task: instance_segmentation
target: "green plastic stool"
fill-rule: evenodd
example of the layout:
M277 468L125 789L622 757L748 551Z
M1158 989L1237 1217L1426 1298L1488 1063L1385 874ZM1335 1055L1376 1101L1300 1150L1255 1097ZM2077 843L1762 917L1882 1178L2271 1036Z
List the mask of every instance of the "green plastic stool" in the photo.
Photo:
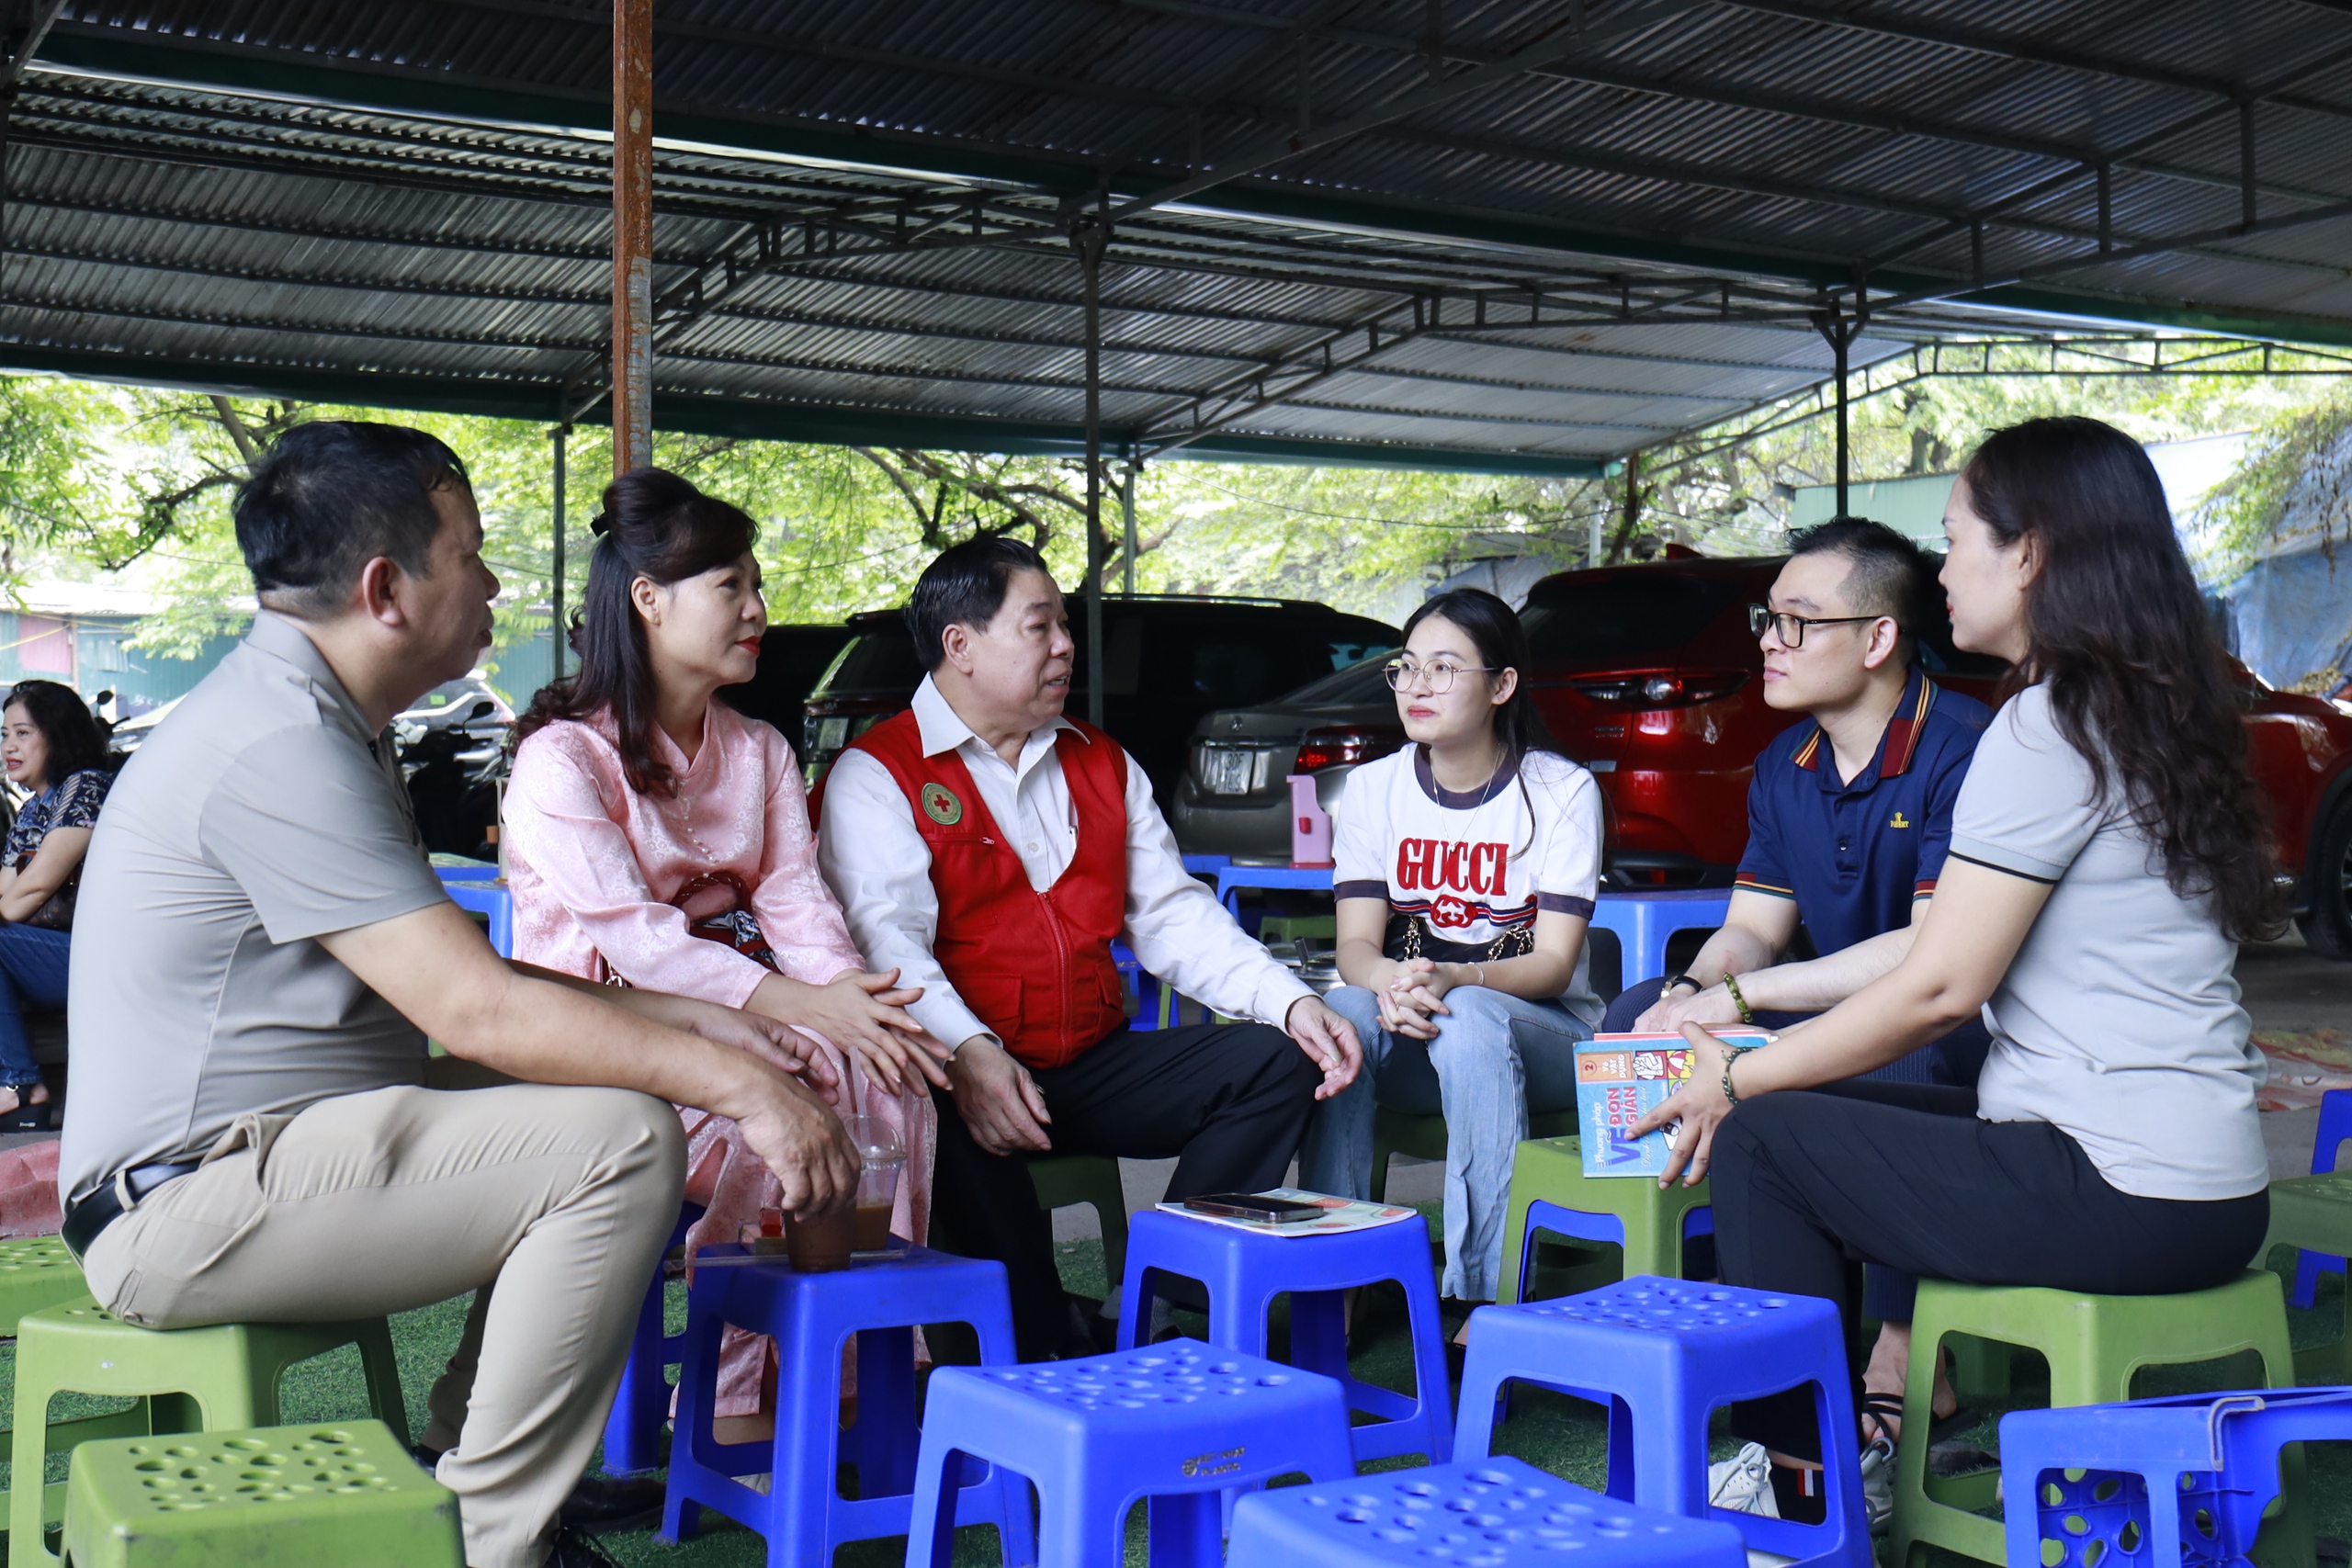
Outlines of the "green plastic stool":
M1623 1274L1682 1278L1684 1217L1690 1211L1711 1203L1709 1182L1660 1189L1654 1179L1636 1178L1588 1179L1583 1172L1579 1139L1572 1134L1522 1142L1516 1152L1506 1222L1504 1268L1498 1285L1498 1303L1516 1302L1527 1215L1533 1201L1543 1201L1579 1212L1614 1214L1623 1228Z
M22 1416L46 1412L56 1393L146 1398L145 1422L151 1431L222 1431L277 1423L278 1381L287 1368L347 1344L359 1347L373 1411L405 1449L410 1438L388 1325L384 1317L340 1323L233 1324L162 1332L126 1324L89 1300L30 1313L19 1322L14 1404L21 1418L11 1438L12 1478L43 1475L51 1428ZM54 1562L43 1539L43 1489L19 1484L10 1494L10 1568ZM82 1442L100 1435L85 1429L74 1435Z
M1127 1237L1127 1212L1118 1160L1110 1157L1071 1155L1032 1157L1027 1164L1040 1206L1049 1211L1081 1204L1091 1205L1096 1212L1102 1234L1107 1280L1114 1289L1124 1277Z
M1276 941L1290 941L1302 936L1336 941L1336 916L1266 916L1261 921L1259 933L1261 942L1270 946Z
M2336 1257L2352 1254L2352 1169L2270 1181L2269 1188L2269 1230L2256 1263L2266 1264L2274 1247L2290 1246ZM2347 1318L2347 1332L2333 1342L2296 1352L2298 1381L2306 1385L2334 1385L2352 1382L2352 1318ZM2291 1280L2296 1264L2289 1263L2289 1276Z
M88 1292L78 1265L59 1235L0 1240L0 1335L13 1337L20 1318L38 1310L87 1297Z
M73 1453L63 1533L64 1561L74 1568L240 1568L254 1563L334 1564L337 1568L463 1568L464 1555L457 1497L417 1466L390 1427L375 1420L302 1427L273 1427L180 1437L146 1437L85 1443Z
M2294 1387L2293 1365L2280 1281L2270 1272L2250 1269L2234 1281L2202 1292L2160 1296L2101 1296L2034 1287L1986 1287L1921 1279L1918 1285L1894 1497L1891 1568L1909 1568L1920 1545L1931 1544L1995 1564L2005 1562L2003 1521L1974 1511L1993 1506L1997 1472L1939 1482L1926 1477L1935 1353L1945 1335L1962 1333L2040 1351L2049 1363L2052 1407L2126 1401L2134 1371L2146 1365L2204 1361L2252 1349L2263 1358L2266 1387ZM2312 1562L2309 1506L2301 1452L2290 1447L2282 1457L2283 1506L2265 1529L2256 1561L2278 1567Z
M26 1315L47 1307L87 1299L88 1293L80 1269L60 1237L51 1235L0 1240L0 1337L15 1337L19 1321ZM119 1416L101 1416L52 1424L51 1430L67 1442L147 1429L142 1409ZM45 1525L61 1519L65 1491L62 1483L50 1488L44 1499ZM7 1496L6 1489L0 1489L0 1499Z
M1370 1197L1373 1201L1385 1202L1390 1158L1396 1154L1441 1163L1446 1157L1448 1147L1447 1128L1442 1115L1423 1115L1375 1108ZM1530 1137L1548 1138L1576 1132L1577 1111L1572 1109L1529 1114Z

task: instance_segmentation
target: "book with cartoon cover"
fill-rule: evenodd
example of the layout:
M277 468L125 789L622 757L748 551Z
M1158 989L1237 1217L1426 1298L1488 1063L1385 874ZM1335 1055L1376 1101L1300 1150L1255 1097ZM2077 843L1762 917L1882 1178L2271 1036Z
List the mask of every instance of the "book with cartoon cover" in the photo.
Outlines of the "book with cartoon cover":
M1665 1172L1679 1122L1632 1140L1625 1132L1684 1086L1690 1074L1689 1042L1679 1032L1601 1033L1577 1046L1577 1091L1582 1168L1586 1177L1646 1177L1654 1179ZM1713 1030L1717 1037L1734 1044L1762 1045L1769 1037L1763 1030Z

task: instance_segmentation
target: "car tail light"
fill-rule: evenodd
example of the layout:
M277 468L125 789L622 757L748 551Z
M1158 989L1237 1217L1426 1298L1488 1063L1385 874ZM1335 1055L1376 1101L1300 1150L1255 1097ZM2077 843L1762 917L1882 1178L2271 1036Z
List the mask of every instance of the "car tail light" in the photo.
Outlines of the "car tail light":
M1335 727L1310 729L1302 737L1294 771L1309 774L1334 766L1369 761L1398 750L1408 739L1400 727Z
M1681 674L1637 674L1572 682L1573 687L1589 699L1604 705L1626 709L1658 709L1688 705L1717 700L1734 694L1750 679L1750 671Z

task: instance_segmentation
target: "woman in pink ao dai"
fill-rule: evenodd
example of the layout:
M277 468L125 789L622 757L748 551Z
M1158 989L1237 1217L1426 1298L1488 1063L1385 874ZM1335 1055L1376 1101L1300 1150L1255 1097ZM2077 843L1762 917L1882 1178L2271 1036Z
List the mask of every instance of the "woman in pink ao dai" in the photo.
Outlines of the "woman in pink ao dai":
M805 793L791 748L772 726L737 715L715 692L752 678L766 621L749 516L672 474L641 468L606 489L579 636L580 674L540 692L523 721L505 806L509 876L515 902L515 958L573 975L660 990L766 1014L803 1032L841 1111L872 1114L895 1129L909 1156L892 1221L893 1234L920 1242L926 1235L934 1122L925 1078L944 1083L933 1057L945 1055L902 1010L918 993L895 987L895 975L870 976L818 870ZM776 1182L726 1117L681 1107L689 1135L687 1198L707 1210L688 1235L688 1249L731 1240L779 1200ZM761 1411L767 1341L729 1329L722 1358L717 1414L746 1416Z

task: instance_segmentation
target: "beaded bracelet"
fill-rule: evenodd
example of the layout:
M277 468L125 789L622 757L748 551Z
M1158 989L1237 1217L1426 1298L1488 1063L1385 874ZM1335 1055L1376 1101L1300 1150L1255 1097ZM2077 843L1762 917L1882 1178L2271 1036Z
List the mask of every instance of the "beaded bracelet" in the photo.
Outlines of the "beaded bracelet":
M1741 991L1736 976L1726 973L1723 982L1736 1008L1742 1021L1752 1026L1756 1023L1756 1020Z
M1722 1090L1727 1101L1735 1107L1742 1101L1734 1088L1732 1078L1732 1066L1743 1055L1761 1047L1750 1045L1733 1045L1728 1047L1721 1085Z

